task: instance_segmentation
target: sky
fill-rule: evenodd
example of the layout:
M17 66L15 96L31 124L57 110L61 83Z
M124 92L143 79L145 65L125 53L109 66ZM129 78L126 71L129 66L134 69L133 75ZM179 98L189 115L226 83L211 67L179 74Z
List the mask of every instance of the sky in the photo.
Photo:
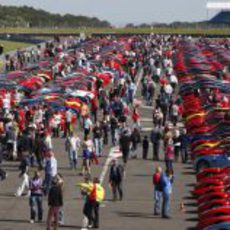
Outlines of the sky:
M107 20L114 25L119 26L129 23L139 24L144 23L158 22L169 23L175 21L199 21L207 19L206 0L0 0L0 4L5 5L14 5L18 6L23 5L32 6L36 8L44 9L51 12L64 14L68 13L76 15L83 15L93 17L97 17L103 20Z

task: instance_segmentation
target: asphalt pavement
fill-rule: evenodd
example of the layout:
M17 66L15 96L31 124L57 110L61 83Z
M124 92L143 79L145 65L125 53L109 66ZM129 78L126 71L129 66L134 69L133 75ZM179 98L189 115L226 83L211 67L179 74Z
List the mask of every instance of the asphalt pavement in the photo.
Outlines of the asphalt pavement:
M106 200L102 204L100 210L100 229L105 230L165 230L163 229L178 230L192 229L196 224L196 206L190 192L195 182L195 177L191 164L174 163L175 175L175 181L173 185L173 192L171 202L171 219L167 220L153 216L153 196L152 175L157 165L162 165L164 168L163 153L161 150L161 161L157 162L152 161L152 147L149 151L149 160L141 160L142 152L140 146L138 149L138 159L129 159L126 169L126 173L123 185L124 191L124 200L115 202L111 200L112 194L108 182L108 173L105 175L103 184L106 191ZM13 197L19 182L18 173L18 163L12 162L7 162L3 164L9 175L7 179L0 183L0 230L40 230L45 229L45 221L47 214L47 200L45 197L43 202L44 212L44 223L29 224L29 206L28 197L21 197L19 198ZM64 178L64 202L65 224L59 229L81 229L83 203L80 192L76 185L84 179L79 175L82 161L83 160L79 159L77 171L71 171L68 166L68 158L64 148L64 139L54 139L54 149L58 162L58 167ZM143 132L142 135L149 135L152 127L152 107L141 107ZM92 174L96 176L100 177L106 163L110 151L110 147L103 148L103 156L99 161L99 165L92 168ZM139 89L136 96L140 96ZM77 134L82 135L81 130Z

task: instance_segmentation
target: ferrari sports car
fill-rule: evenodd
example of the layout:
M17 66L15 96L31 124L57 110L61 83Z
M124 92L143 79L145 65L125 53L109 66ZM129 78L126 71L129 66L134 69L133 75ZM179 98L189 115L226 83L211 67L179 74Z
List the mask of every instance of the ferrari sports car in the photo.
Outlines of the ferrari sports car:
M200 42L194 43L188 42L180 43L180 49L176 55L175 62L175 66L179 80L180 90L179 92L183 100L183 115L187 132L190 136L191 142L191 157L193 161L194 168L197 173L196 177L197 183L192 193L197 200L198 206L198 215L199 219L196 230L223 230L230 229L230 141L229 137L230 133L230 125L229 121L230 113L230 84L229 79L222 73L222 69L230 64L230 55L229 50L219 47L215 43L210 46L205 43Z
M201 169L213 167L214 168L218 167L222 167L222 168L230 165L230 153L226 153L224 154L219 154L213 155L209 154L205 156L201 156L196 158L194 161L194 166L197 172L201 172L203 170Z
M199 173L198 173L196 177L197 177L197 181L200 181L205 180L209 177L213 178L213 177L217 176L222 175L223 177L227 175L228 177L230 174L230 165L229 167L223 168L207 168L203 170Z
M222 222L215 224L212 225L204 229L205 230L228 230L230 227L229 228L230 224L230 220L229 222Z

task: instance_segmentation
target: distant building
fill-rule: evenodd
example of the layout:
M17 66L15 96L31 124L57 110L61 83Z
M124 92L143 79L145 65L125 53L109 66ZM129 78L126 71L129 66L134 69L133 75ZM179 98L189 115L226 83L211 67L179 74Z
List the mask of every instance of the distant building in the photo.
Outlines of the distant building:
M212 1L208 0L207 3L207 11L218 11L218 13L208 21L212 22L210 23L215 23L230 24L230 1L228 0L223 0L220 2Z
M212 23L226 23L230 24L230 11L222 11L220 12L216 15L209 21Z

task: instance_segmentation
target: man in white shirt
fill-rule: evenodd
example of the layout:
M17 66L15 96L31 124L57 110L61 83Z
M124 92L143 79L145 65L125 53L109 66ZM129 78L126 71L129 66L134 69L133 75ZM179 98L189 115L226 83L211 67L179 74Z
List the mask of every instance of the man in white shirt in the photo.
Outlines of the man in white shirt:
M9 96L6 96L3 100L3 107L4 113L6 113L10 110L11 106L11 100Z
M45 194L48 194L49 190L50 190L53 178L57 175L57 161L54 154L52 150L49 150L47 154L47 156L45 162Z
M57 137L58 139L59 135L59 131L62 117L60 113L59 115L58 111L55 115L54 113L53 120L54 135L54 137Z
M81 144L80 138L76 135L75 135L71 132L69 136L66 140L65 144L67 153L68 153L70 168L71 169L76 169L77 165L78 153L80 146L80 142Z

